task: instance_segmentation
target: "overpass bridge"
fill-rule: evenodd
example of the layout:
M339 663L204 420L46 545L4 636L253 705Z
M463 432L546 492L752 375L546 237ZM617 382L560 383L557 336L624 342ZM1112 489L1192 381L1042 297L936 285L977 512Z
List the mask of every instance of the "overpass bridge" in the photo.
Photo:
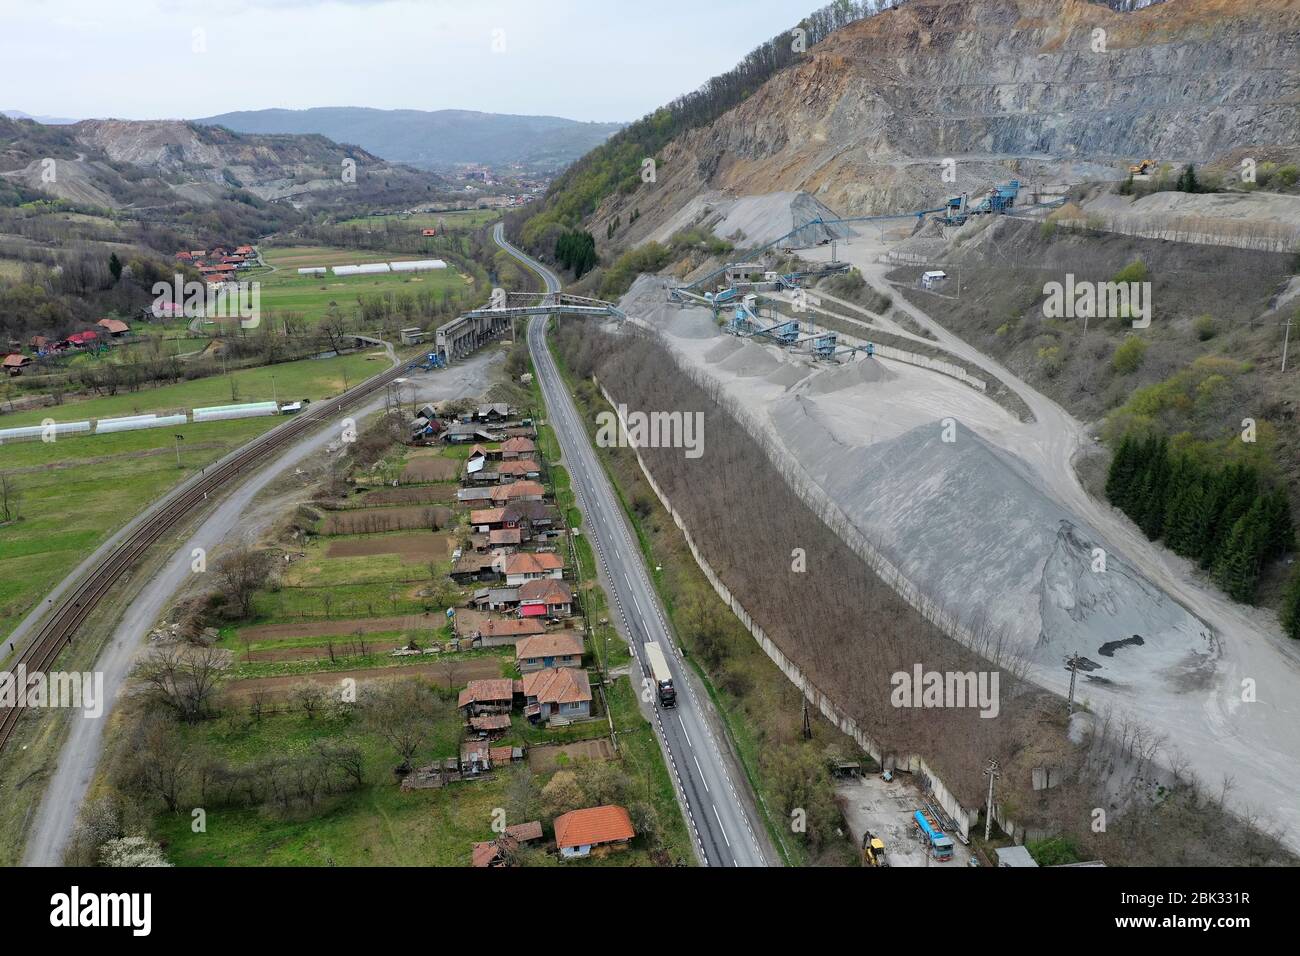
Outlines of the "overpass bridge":
M602 300L561 293L526 293L517 292L507 294L507 304L512 298L521 304L470 310L435 330L434 350L446 365L457 359L463 358L512 329L515 318L532 316L565 314L612 317L622 320L627 316L613 304Z

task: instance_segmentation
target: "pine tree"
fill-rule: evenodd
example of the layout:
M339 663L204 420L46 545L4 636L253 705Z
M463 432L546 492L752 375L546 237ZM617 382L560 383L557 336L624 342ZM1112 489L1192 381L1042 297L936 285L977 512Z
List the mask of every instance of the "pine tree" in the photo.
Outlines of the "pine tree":
M1137 443L1131 434L1126 434L1121 441L1120 445L1111 463L1105 488L1106 497L1113 504L1120 507L1131 486L1137 467Z
M1293 639L1300 640L1300 564L1293 572L1284 594L1280 614L1281 620L1285 634Z
M1272 560L1294 549L1295 545L1295 534L1289 499L1285 488L1277 487L1268 497L1268 521L1269 531L1265 559Z
M1267 507L1263 497L1257 497L1248 512L1237 519L1215 565L1215 578L1227 594L1235 600L1245 603L1253 602L1264 550L1268 541Z
M1199 477L1188 484L1177 502L1171 502L1166 519L1166 540L1170 548L1176 553L1185 557L1195 557L1199 555L1204 532L1202 522L1209 523L1203 486Z
M1135 519L1149 539L1157 540L1162 536L1164 518L1167 505L1167 494L1172 471L1165 438L1161 437L1156 442L1151 464L1144 482L1139 509Z

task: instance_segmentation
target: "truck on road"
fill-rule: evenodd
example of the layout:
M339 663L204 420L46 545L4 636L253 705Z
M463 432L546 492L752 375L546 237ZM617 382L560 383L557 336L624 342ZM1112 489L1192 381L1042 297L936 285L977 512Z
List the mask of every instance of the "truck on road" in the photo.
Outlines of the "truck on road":
M648 642L644 645L646 661L649 668L651 677L656 685L657 694L660 705L666 708L675 708L676 696L672 675L660 645L656 642Z

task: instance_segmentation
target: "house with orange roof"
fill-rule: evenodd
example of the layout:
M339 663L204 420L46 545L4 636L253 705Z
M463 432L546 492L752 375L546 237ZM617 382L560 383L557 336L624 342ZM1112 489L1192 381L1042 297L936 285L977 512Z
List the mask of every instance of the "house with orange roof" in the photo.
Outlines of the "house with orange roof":
M521 674L551 668L581 668L584 645L580 633L570 631L538 635L521 639L516 642L516 663Z
M557 846L563 859L583 858L595 851L598 855L625 848L636 835L629 813L624 807L615 804L577 810L556 817L553 823Z
M503 561L503 569L506 576L506 587L520 586L529 581L544 578L559 580L563 577L564 559L556 552L518 552L506 556Z
M566 722L591 717L592 696L588 676L584 669L567 668L546 668L524 674L521 683L525 704L524 715L534 723Z

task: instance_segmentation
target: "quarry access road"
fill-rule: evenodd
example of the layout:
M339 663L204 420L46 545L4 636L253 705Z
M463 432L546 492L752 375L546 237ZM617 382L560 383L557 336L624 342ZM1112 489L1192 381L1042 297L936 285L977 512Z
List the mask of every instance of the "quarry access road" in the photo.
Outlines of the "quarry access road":
M705 692L675 651L666 619L639 547L545 341L546 316L529 320L528 345L548 409L549 424L555 429L574 490L602 568L606 590L623 618L623 631L639 662L645 662L644 643L655 640L664 648L678 693L676 708L655 707L654 722L687 819L703 862L711 866L765 866L780 862L764 830L745 775L725 739L722 724ZM494 230L494 240L509 254L541 276L548 292L559 292L561 285L554 273L505 241L500 223ZM639 686L640 674L634 665L630 679Z
M841 242L842 257L855 264L873 289L891 296L897 308L935 336L930 342L999 379L1023 399L1036 419L1006 436L1006 447L1030 466L1030 476L1054 500L1092 528L1120 556L1211 628L1215 636L1214 672L1207 685L1190 683L1180 695L1153 692L1114 700L1101 688L1083 690L1096 704L1113 703L1168 739L1168 746L1189 755L1198 778L1213 792L1226 777L1234 780L1238 799L1229 801L1239 813L1254 808L1284 828L1287 845L1300 852L1300 733L1300 645L1282 636L1273 612L1238 604L1204 581L1195 566L1147 539L1125 515L1085 491L1073 464L1078 453L1095 442L1087 426L997 361L964 341L922 308L906 300L886 277L896 266L876 261L877 248ZM1063 695L1068 687L1068 674L1061 668L1034 671L1035 681ZM837 299L838 303L871 318L873 313ZM953 417L962 420L962 409L954 409Z

